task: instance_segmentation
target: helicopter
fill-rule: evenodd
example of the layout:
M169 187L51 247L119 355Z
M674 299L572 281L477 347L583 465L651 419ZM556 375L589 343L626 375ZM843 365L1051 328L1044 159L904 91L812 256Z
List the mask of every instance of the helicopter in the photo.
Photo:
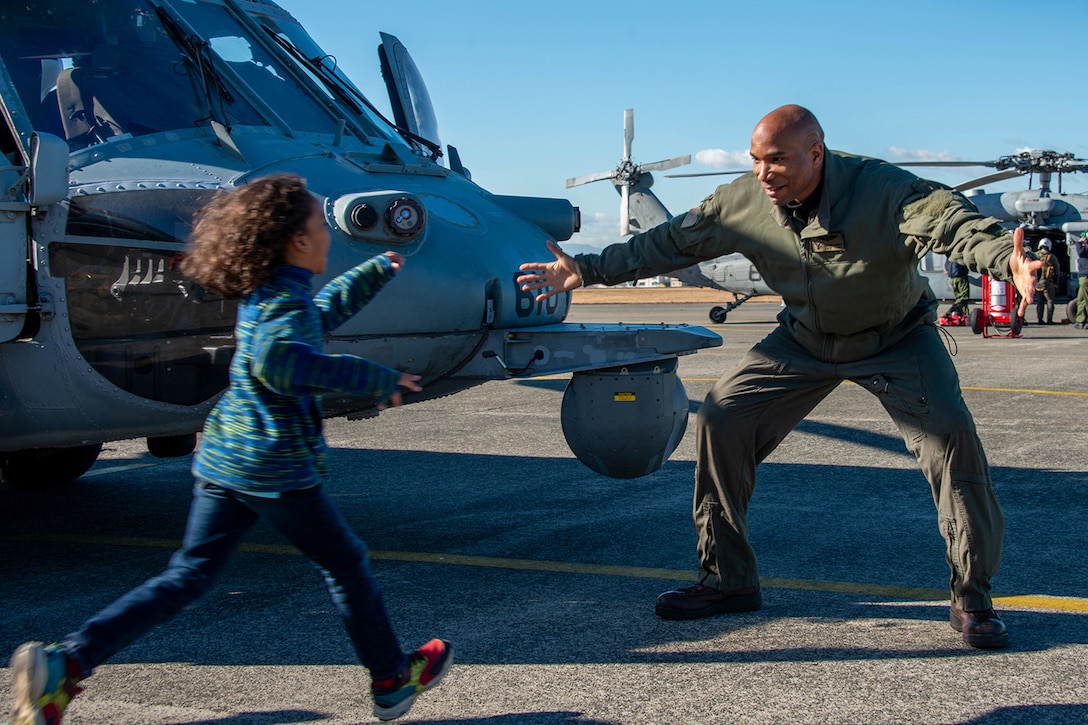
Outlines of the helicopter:
M405 404L452 394L488 381L570 373L560 412L564 436L579 460L604 475L627 479L659 469L683 435L689 404L676 370L678 356L721 344L721 338L701 327L684 325L577 325L566 323L570 293L539 302L516 283L519 264L537 258L548 240L568 240L580 226L580 211L565 199L498 195L475 185L455 146L442 146L435 112L417 66L398 38L381 32L378 54L394 120L387 119L289 13L270 0L24 0L0 6L0 149L5 159L0 181L0 473L6 483L30 485L74 480L87 471L108 441L143 438L154 457L185 456L193 451L205 417L228 383L236 307L178 272L195 211L216 194L270 173L296 173L321 203L332 238L327 273L315 279L316 286L389 248L401 253L409 263L369 306L326 338L328 352L355 354L422 377L423 393L405 395ZM324 415L367 418L379 415L377 401L339 393L324 398Z
M571 178L566 181L567 188L602 180L610 180L620 196L620 235L626 235L647 230L672 219L672 215L656 195L650 189L654 182L651 171L672 169L689 164L692 156L686 155L644 164L635 163L632 159L632 149L634 134L634 109L625 109L623 157L615 169ZM668 274L686 285L714 289L732 293L735 299L723 306L713 306L708 314L713 323L724 323L728 314L753 296L777 294L766 285L756 267L740 253L733 253L677 270ZM741 174L745 171L717 173Z
M998 171L956 184L952 188L965 194L982 214L996 218L1007 228L1024 227L1026 245L1035 250L1043 239L1049 239L1052 245L1051 250L1061 267L1056 293L1061 296L1076 293L1069 276L1070 266L1071 237L1088 229L1088 196L1081 194L1066 194L1062 192L1062 174L1088 171L1088 160L1077 158L1072 153L1047 150L1026 150L989 161L944 161L904 162L896 164L905 167L990 167ZM1029 179L1028 190L986 193L982 186L1026 175ZM924 271L940 270L944 258L933 254L932 267L922 260ZM1050 188L1056 174L1058 187L1057 192ZM1038 188L1032 188L1036 174L1038 178Z

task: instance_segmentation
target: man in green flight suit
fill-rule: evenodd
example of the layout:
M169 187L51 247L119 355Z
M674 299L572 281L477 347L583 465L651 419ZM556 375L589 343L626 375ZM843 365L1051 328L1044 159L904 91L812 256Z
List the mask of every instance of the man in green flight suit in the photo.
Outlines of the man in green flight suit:
M1012 279L1022 294L1021 315L1032 297L1039 262L1024 254L1022 229L1010 234L959 194L883 161L827 151L821 126L809 110L789 104L767 114L753 130L750 150L754 171L719 187L692 211L594 255L569 256L549 241L555 261L522 264L518 283L541 299L589 284L613 284L664 273L733 252L742 252L785 302L776 329L749 351L738 367L715 383L698 413L694 512L700 565L698 584L660 595L654 611L664 619L693 619L720 613L758 610L762 603L755 555L748 542L746 517L757 466L811 410L843 381L852 381L873 393L891 416L931 485L951 575L950 624L973 647L998 648L1008 645L1008 629L992 607L990 580L999 566L1004 525L985 454L960 390L957 373L935 327L937 300L918 268L918 259L930 249L998 280Z

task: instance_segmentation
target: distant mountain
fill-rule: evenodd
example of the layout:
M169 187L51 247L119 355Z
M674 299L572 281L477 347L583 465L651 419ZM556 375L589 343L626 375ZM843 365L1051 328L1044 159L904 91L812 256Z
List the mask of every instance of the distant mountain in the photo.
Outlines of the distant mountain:
M601 248L586 244L565 242L561 242L560 247L568 254L572 256L580 254L597 254L601 252Z

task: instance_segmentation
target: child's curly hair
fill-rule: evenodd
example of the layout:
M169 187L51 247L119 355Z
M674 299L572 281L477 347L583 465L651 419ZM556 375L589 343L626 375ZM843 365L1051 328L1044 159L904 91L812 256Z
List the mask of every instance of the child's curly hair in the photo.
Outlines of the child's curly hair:
M292 174L277 174L258 179L228 192L220 192L196 213L194 226L186 254L181 263L181 271L196 282L230 300L243 297L267 282L284 262L287 245L297 233L304 229L316 201L307 190L303 178Z

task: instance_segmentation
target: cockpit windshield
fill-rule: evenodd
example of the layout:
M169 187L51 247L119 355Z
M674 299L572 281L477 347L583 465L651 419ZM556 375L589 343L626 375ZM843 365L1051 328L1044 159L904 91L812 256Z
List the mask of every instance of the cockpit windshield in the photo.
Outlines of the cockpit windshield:
M401 142L402 138L385 118L378 113L361 92L339 68L336 58L322 50L301 25L281 11L277 13L267 11L263 12L253 3L247 7L256 17L257 21L267 34L283 47L300 71L306 75L331 99L337 99L359 114L359 120L369 134L380 136L385 140Z
M288 53L269 52L266 39L217 0L189 0L173 3L153 3L148 0L21 0L0 4L0 55L32 129L65 137L73 150L128 137L210 125L214 120L225 127L272 126L286 133L336 134L347 120L347 129L365 137L404 144L394 129L363 104L349 103ZM301 27L275 6L266 6L276 16L251 16L253 20L290 38L290 44L318 57L323 55ZM248 2L246 8L260 10L261 4Z

